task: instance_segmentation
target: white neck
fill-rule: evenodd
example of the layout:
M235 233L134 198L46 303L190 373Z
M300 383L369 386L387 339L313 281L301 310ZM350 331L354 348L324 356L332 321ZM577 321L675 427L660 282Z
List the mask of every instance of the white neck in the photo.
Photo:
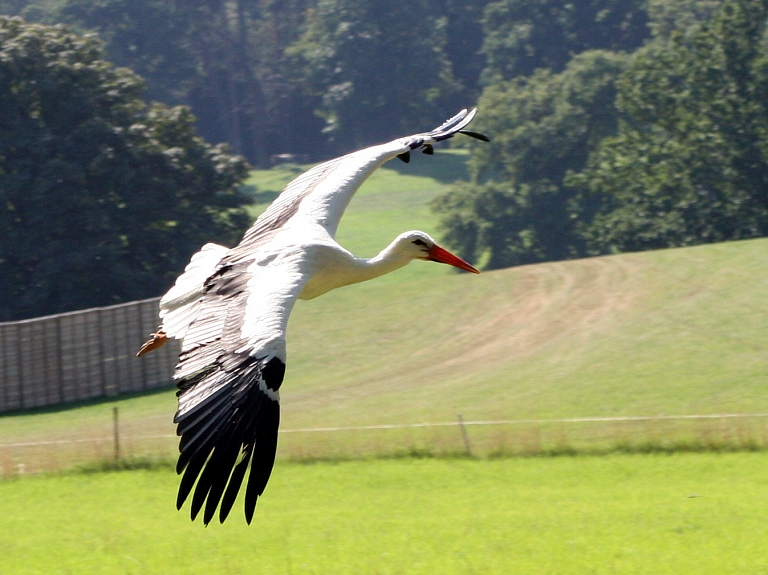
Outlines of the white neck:
M364 281L385 275L403 267L410 263L412 259L406 256L401 249L398 249L398 240L396 239L376 256L369 259L358 259L361 265L359 281Z
M369 259L356 257L344 250L335 249L327 253L328 257L323 259L323 264L311 278L300 295L300 299L311 299L336 288L369 280L389 273L407 265L412 260L400 249L397 239L376 256Z

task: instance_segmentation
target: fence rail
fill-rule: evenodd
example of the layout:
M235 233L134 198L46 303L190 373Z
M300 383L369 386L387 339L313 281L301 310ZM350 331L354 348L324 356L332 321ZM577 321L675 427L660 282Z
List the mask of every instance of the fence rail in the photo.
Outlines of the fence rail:
M661 452L666 453L700 451L768 451L768 413L721 413L650 416L590 417L554 419L512 419L466 420L460 417L452 421L304 428L290 426L280 430L278 457L282 460L303 461L332 460L411 455L433 456L465 454L472 457L523 456ZM171 415L146 417L140 413L129 413L118 421L117 406L104 406L101 417L66 430L56 429L41 433L37 430L3 438L0 448L0 477L93 466L116 465L170 464L178 455L178 437L173 431Z
M383 430L450 427L544 424L628 422L644 422L686 420L695 420L768 418L768 413L724 413L720 414L694 414L650 416L585 417L581 418L543 419L462 420L439 422L433 422L398 424L380 424L376 425L279 429L278 434L309 433L321 433L351 431ZM90 443L114 441L114 435L94 438L6 443L0 443L0 448L74 444L79 443ZM135 435L130 439L178 439L177 434L158 434L156 435Z
M159 297L112 306L85 310L20 321L0 323L0 413L13 410L34 408L101 397L110 397L123 393L157 388L170 385L173 369L178 359L179 345L174 339L162 348L141 358L135 358L136 351L158 324L157 314Z

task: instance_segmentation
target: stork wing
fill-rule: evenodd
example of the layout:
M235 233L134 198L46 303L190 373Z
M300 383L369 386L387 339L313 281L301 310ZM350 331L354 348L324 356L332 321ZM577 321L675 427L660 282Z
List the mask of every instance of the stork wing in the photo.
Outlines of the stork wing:
M180 453L176 472L183 473L176 507L181 507L197 481L191 505L191 516L193 521L205 502L204 523L208 524L221 501L219 517L223 523L230 511L250 465L245 498L245 517L250 524L258 497L263 493L274 463L280 412L278 392L285 372L285 331L291 310L309 275L307 255L298 250L270 253L268 249L261 250L247 258L239 258L239 247L230 251L213 274L205 283L196 318L188 327L174 376L178 384L179 408L174 419L180 439Z
M262 235L283 226L290 220L292 225L318 224L324 227L330 235L334 238L341 218L352 196L373 171L389 160L398 157L407 162L410 158L410 151L419 148L431 155L433 143L452 138L457 132L476 138L488 140L485 136L464 130L476 115L476 109L469 111L463 110L440 126L431 131L402 138L383 144L367 148L317 165L291 182L254 224L246 234L241 245L259 241Z

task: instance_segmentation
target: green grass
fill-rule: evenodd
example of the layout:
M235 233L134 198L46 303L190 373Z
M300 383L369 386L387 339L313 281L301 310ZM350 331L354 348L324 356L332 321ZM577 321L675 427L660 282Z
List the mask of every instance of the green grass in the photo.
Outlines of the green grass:
M0 443L76 440L80 443L0 448L0 473L17 477L0 481L0 574L372 573L733 574L766 573L768 466L768 447L768 419L472 426L468 430L473 452L485 459L455 457L465 449L458 427L282 434L277 467L251 527L245 527L239 504L227 524L204 529L173 508L178 479L168 464L177 452L171 418L176 402L171 391L0 416ZM289 327L289 365L282 396L284 429L456 420L457 412L466 420L768 412L765 378L768 368L765 291L768 280L768 239L520 267L471 277L434 264L416 263L397 273L297 305ZM385 167L369 180L351 204L339 231L339 241L360 255L373 255L401 231L417 228L435 234L436 221L425 204L465 170L463 154L452 152ZM256 197L267 198L295 174L287 168L252 174ZM120 405L122 466L146 465L148 469L109 471L113 405ZM566 454L571 452L608 454L601 457L496 457L512 454ZM85 463L78 473L18 477L18 473L67 468ZM613 452L710 451L706 453L628 455ZM449 456L441 458L373 458L411 453Z
M170 469L50 476L0 481L0 546L3 550L2 572L20 575L89 574L222 574L255 573L415 574L520 573L553 574L759 574L767 571L768 512L764 504L768 491L768 454L764 454L527 458L489 461L412 459L304 465L279 463L250 528L245 525L239 502L226 525L189 523L187 507L178 514L173 507L177 478Z
M460 412L465 420L674 415L698 413L768 413L768 396L764 391L768 365L765 290L768 283L768 240L762 239L527 266L475 275L453 273L448 266L418 262L384 278L338 290L312 301L298 303L288 329L289 362L285 383L281 389L284 429L455 420ZM481 454L621 447L664 449L675 447L749 448L768 444L767 418L747 423L728 421L646 424L595 424L470 428L473 444ZM460 170L466 157L452 152L429 158L415 157L410 165L391 164L375 173L352 202L338 234L343 243L364 256L374 253L400 231L419 227L434 233L434 220L424 203L446 188L450 165ZM448 454L464 448L457 428L284 435L279 456L293 458L342 457L392 453L416 449ZM96 403L81 407L0 416L0 443L110 437L112 403ZM125 454L173 456L175 439L142 441L134 437L174 433L171 418L176 400L171 391L119 401ZM48 447L0 448L0 466L9 474L22 462L31 470L61 468L77 461L111 456L111 445L106 443ZM281 187L288 175L279 171L253 174L259 193ZM417 171L431 165L444 176L442 180Z

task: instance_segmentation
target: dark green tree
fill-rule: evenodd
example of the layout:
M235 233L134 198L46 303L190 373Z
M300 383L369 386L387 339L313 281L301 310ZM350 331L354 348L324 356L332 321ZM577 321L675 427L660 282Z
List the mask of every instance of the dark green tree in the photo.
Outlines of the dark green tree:
M609 52L589 51L576 56L560 74L539 70L530 77L495 84L486 89L479 103L478 130L489 135L492 144L473 148L471 166L472 182L459 186L434 201L433 207L440 215L447 243L465 258L492 268L577 256L584 253L584 243L578 232L578 224L597 208L592 203L580 201L575 191L563 184L568 171L583 169L589 153L603 138L616 133L618 112L615 106L616 81L623 68L626 56Z
M329 136L339 133L326 121L341 111L348 128L380 118L375 127L361 130L371 136L364 143L380 140L422 123L441 121L446 115L477 100L480 92L478 77L484 67L482 13L489 0L423 0L397 5L393 2L332 2L313 0L72 0L0 0L0 6L17 15L29 14L32 19L46 23L63 21L77 30L97 32L104 42L109 60L130 68L147 80L146 98L172 105L189 104L198 119L198 130L209 142L229 142L235 152L245 154L253 164L267 165L271 154L295 151L321 157L340 151L329 149ZM360 99L344 98L346 88L353 84ZM315 64L342 66L330 76ZM316 54L316 45L335 54ZM337 138L338 147L349 146ZM352 29L352 35L339 32Z
M0 0L0 14L7 15L20 16L28 20L44 23L52 23L56 18L66 0Z
M480 77L486 65L486 61L482 48L484 38L483 21L484 9L490 0L441 0L435 4L438 10L436 14L445 19L445 28L446 38L445 53L451 65L454 82L456 104L450 107L451 109L465 106L478 100L481 92Z
M676 0L672 2L665 0L648 0L646 9L649 17L649 26L651 33L656 39L669 40L674 32L685 34L693 32L698 29L698 25L711 19L718 11L723 4L723 0Z
M154 296L166 289L200 245L208 241L235 242L248 224L237 185L248 172L244 159L229 155L225 147L208 145L195 134L193 115L184 107L147 106L141 98L144 82L128 69L116 68L103 59L102 45L92 36L75 35L65 28L28 24L19 19L0 18L0 243L0 320L10 320Z
M445 18L437 18L429 0L319 0L316 7L308 12L305 33L290 50L298 71L295 81L319 100L318 112L326 122L325 132L342 149L358 148L412 131L414 126L422 126L441 121L447 113L442 103L453 91L450 62L446 56Z
M628 116L617 137L606 139L592 157L585 171L569 181L603 200L605 205L587 232L595 252L651 249L761 236L768 233L768 46L767 41L768 1L728 0L713 20L699 25L687 33L673 33L668 42L656 41L637 53L620 84L619 104Z
M190 105L197 116L200 131L209 141L229 143L235 152L246 155L253 163L266 166L270 154L285 152L307 152L321 140L319 133L323 123L313 115L313 101L305 97L300 89L289 82L286 70L288 61L282 52L300 35L304 12L313 0L104 0L68 0L59 17L80 29L97 31L104 41L109 58L119 65L132 68L147 80L149 98L171 104Z
M483 22L485 33L483 51L487 59L487 67L483 74L484 82L488 84L501 80L508 80L520 75L530 75L535 69L546 68L554 72L562 71L573 55L589 50L634 51L649 36L646 0L499 0L489 4L485 10Z

